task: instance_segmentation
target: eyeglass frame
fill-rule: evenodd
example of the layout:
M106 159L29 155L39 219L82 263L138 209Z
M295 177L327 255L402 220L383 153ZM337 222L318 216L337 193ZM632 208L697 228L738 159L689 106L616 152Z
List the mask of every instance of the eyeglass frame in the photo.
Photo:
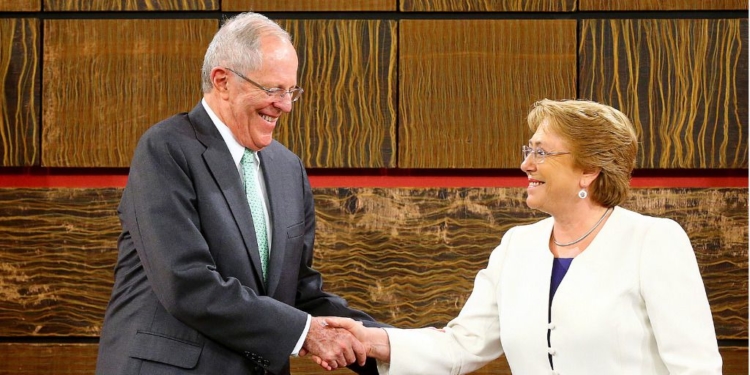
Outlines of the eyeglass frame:
M524 162L529 156L533 154L533 159L534 163L539 164L543 164L547 156L555 156L567 154L571 154L571 152L548 152L543 149L539 148L534 148L524 145L522 148L522 154Z
M267 88L252 80L240 73L228 67L223 68L233 73L239 77L265 92L269 97L276 97L283 100L286 94L290 94L289 95L291 102L296 102L301 96L304 91L304 89L298 86L296 86L290 90L286 90L279 88Z

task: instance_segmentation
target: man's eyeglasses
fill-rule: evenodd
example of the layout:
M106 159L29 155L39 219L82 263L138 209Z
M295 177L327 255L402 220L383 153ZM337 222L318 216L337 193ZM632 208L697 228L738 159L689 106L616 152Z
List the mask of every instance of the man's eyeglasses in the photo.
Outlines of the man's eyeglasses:
M522 146L522 152L523 160L526 160L532 154L534 163L538 164L542 164L547 156L554 156L566 154L571 154L571 152L548 152L540 148L535 149L531 147L527 146Z
M256 87L262 90L270 97L274 97L283 100L286 95L288 94L292 103L298 100L304 91L301 87L296 86L290 90L287 91L283 89L279 88L267 88L248 78L242 74L232 69L226 67L224 68L228 70L244 80L250 83Z

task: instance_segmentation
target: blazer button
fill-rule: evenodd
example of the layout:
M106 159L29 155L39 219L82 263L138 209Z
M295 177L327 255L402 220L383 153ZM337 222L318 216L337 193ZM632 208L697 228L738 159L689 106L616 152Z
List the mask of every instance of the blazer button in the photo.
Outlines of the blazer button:
M548 328L550 330L554 330L556 327L554 323L549 323Z
M548 347L548 354L554 356L556 354L556 350L555 349L550 347L549 349Z

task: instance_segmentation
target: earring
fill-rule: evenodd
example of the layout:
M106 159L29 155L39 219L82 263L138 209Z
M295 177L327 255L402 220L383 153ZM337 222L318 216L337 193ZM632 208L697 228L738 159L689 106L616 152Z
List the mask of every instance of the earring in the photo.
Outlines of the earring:
M578 193L578 197L582 199L585 199L588 195L587 191L585 189L581 189Z

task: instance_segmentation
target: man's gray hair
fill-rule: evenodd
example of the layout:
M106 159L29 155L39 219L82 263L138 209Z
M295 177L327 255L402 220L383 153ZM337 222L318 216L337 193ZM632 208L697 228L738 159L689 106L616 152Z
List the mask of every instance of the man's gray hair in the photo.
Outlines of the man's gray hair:
M201 73L202 77L202 89L204 93L210 92L213 88L210 75L213 68L220 66L225 66L243 73L254 71L261 68L262 60L262 54L260 41L263 36L275 36L283 40L291 41L291 36L275 22L258 13L247 12L238 15L227 20L215 35L206 52Z

